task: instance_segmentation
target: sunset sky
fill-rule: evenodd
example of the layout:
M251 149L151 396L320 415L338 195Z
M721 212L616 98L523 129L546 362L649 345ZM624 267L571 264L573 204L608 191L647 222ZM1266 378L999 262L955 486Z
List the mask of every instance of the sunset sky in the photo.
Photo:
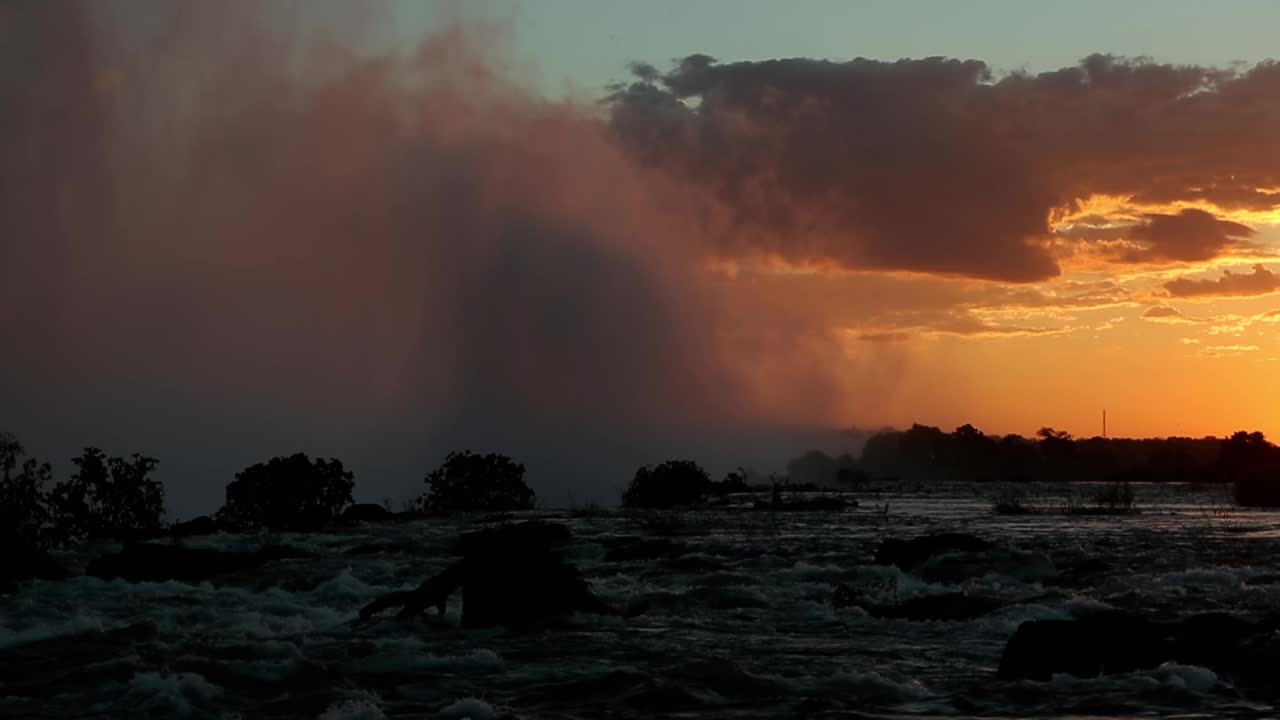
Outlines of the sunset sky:
M1045 425L1087 436L1099 432L1104 408L1112 436L1219 435L1247 427L1280 437L1280 69L1273 61L1280 6L1273 2L1070 3L724 2L182 3L0 3L0 214L5 225L0 247L0 424L54 458L86 443L148 451L189 482L192 508L221 495L222 478L267 453L348 454L367 474L421 474L451 445L500 446L563 461L561 449L591 446L577 476L674 450L731 456L744 438L834 428L972 423L991 433L1030 433Z

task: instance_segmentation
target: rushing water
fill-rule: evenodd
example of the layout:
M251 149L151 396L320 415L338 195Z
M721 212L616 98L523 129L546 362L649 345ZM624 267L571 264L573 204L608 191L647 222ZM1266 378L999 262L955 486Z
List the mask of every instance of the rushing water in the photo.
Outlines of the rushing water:
M0 601L0 651L9 657L0 680L0 717L382 718L809 717L1273 717L1277 709L1245 698L1207 669L1169 664L1151 671L1093 679L1003 682L995 677L1003 646L1020 621L1070 617L1109 606L1171 615L1212 610L1259 612L1276 606L1280 586L1265 576L1280 573L1280 514L1226 509L1219 492L1172 486L1138 486L1139 515L1119 517L996 516L989 509L990 486L951 484L871 489L861 495L862 507L839 513L776 513L729 510L644 517L559 515L575 535L566 552L600 595L619 608L645 601L649 612L630 619L582 615L553 630L529 634L460 630L456 596L443 618L357 620L357 609L381 593L412 587L452 561L447 549L459 530L482 523L478 518L364 526L332 533L271 538L318 553L320 557L272 563L256 575L210 584L106 582L85 576L58 583L37 582ZM962 587L1007 599L1011 605L970 623L876 620L857 608L832 608L832 583L847 583L885 601L958 589L870 563L876 546L883 537L907 538L937 530L964 530L1026 551ZM669 537L688 544L690 552L675 560L606 564L602 540L635 535ZM1104 560L1108 569L1081 582L1064 582L1057 571L1088 557ZM194 546L236 549L256 547L264 538L218 535L185 541ZM63 559L80 569L99 548L85 548ZM347 554L372 542L387 546L378 553Z

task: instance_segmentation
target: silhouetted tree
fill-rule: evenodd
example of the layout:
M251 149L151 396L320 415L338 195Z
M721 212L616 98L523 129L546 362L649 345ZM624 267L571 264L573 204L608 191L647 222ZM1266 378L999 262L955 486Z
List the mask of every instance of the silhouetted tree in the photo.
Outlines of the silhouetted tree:
M460 453L450 451L442 464L424 479L429 489L418 501L424 511L456 512L488 511L503 512L532 509L535 502L535 492L523 481L525 466L504 455L493 453L481 455L467 450Z
M336 518L353 501L354 475L337 459L310 459L306 454L298 453L287 457L276 457L264 464L258 463L236 474L235 479L226 486L226 502L218 514L219 519L236 525L277 529L302 530L315 529Z
M72 461L77 469L69 480L57 484L48 497L52 522L63 539L77 539L119 537L132 531L158 529L161 525L164 512L164 487L150 476L158 464L155 459L135 453L127 460L120 457L107 457L103 451L95 447L90 447Z
M713 490L711 481L707 472L695 462L690 460L671 460L656 466L644 466L638 469L623 496L621 505L625 508L648 509L666 509L696 503Z
M1220 473L1232 483L1236 501L1239 505L1258 507L1280 507L1280 449L1265 439L1264 433L1239 431L1221 443L1219 459Z
M50 465L25 457L25 450L13 435L4 432L0 436L0 546L4 551L28 552L45 547L49 541L49 518L45 488L51 482L52 474Z

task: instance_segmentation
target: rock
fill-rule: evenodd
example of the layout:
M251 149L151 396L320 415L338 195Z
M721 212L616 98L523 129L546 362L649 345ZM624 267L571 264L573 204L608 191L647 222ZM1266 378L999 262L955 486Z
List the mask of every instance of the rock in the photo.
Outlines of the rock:
M173 524L170 529L170 535L177 538L215 534L221 530L219 523L213 518L209 516L199 516L190 520Z
M904 571L909 571L936 556L953 552L983 552L996 546L989 541L966 533L937 533L908 540L892 539L885 539L876 551L874 562L879 565L893 565Z
M679 557L687 552L687 546L667 539L652 539L644 540L636 538L633 542L616 546L607 551L604 559L608 562L621 562L646 561L660 559L671 559Z
M1276 638L1280 617L1270 616L1258 622L1222 613L1203 614L1169 622L1152 620L1145 616L1121 612L1108 612L1076 620L1043 620L1023 622L1006 645L998 671L1001 679L1028 679L1044 681L1059 673L1083 677L1138 671L1155 668L1166 662L1205 667L1241 687L1268 688L1273 684L1273 669L1280 660L1280 644Z
M46 580L61 580L69 577L69 573L45 550L33 548L6 548L6 557L0 565L0 594L10 594L17 591L20 583L29 580L37 579Z
M193 583L203 582L219 576L254 570L270 561L298 557L311 557L312 553L285 546L275 546L264 548L256 552L231 552L153 543L131 543L124 546L120 552L102 556L90 561L85 574L107 580L119 578L131 582L156 582L175 581Z
M1058 571L1052 560L1044 554L1024 551L1011 548L994 547L978 552L949 552L935 556L913 568L913 572L929 582L957 584L969 579L989 575L1000 575L1028 582L1042 581L1055 577Z
M396 514L380 505L369 503L358 503L348 507L340 514L339 521L345 523L373 523L388 522L396 519Z
M570 537L567 527L537 522L526 522L461 535L460 544L464 557L412 591L393 593L379 598L361 610L361 618L367 618L386 609L400 607L400 617L418 614L433 606L443 613L449 596L460 587L462 592L462 626L468 628L501 626L523 628L580 610L613 614L613 610L592 595L574 566L562 561L557 547Z
M1280 574L1270 573L1265 573L1248 577L1243 583L1247 586L1258 586L1280 584Z

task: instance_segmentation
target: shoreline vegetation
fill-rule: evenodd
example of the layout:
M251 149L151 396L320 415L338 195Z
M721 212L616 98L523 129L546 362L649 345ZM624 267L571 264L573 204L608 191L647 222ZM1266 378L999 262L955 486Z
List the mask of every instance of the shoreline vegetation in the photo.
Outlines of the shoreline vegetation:
M768 497L733 509L747 511L842 511L860 506L854 495L875 483L985 482L1004 486L988 496L992 512L1003 515L1121 515L1140 512L1133 485L1148 482L1185 482L1197 486L1230 486L1237 507L1280 507L1280 450L1258 432L1238 432L1226 438L1079 438L1045 427L1033 437L987 435L969 424L949 432L918 424L904 431L883 431L869 438L858 456L811 451L789 461L782 477L740 467L716 480L694 460L678 459L639 468L622 494L617 511L650 511L725 507L733 495L755 494ZM391 512L389 499L381 505L354 502L355 475L337 459L312 458L302 453L274 458L239 471L226 488L226 504L215 514L175 523L164 522L164 486L153 477L160 460L140 454L117 458L91 446L72 461L75 469L68 479L55 482L50 464L29 457L16 437L0 432L0 519L5 547L36 551L92 539L118 540L176 538L214 528L230 530L315 531L333 524L469 512L502 513L540 508L536 494L524 481L525 465L498 453L451 452L423 480L426 489L400 513ZM616 511L597 502L578 504L569 497L569 517L611 514ZM1066 485L1093 482L1091 489L1036 494L1044 484Z

